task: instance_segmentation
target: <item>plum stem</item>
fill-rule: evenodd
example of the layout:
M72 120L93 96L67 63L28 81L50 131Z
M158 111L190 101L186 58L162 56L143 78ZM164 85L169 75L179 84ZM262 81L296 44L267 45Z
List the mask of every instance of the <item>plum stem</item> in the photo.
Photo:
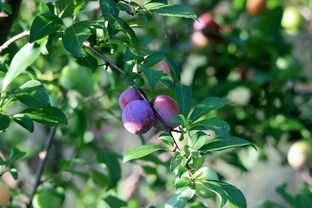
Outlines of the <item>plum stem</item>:
M170 135L173 140L175 147L173 151L175 152L178 151L176 150L181 151L181 148L179 147L172 134L172 131L175 131L170 127L168 126L159 114L154 108L152 104L150 102L147 96L143 90L144 89L138 88L136 88L144 99L145 99L145 101L149 103L157 119L159 119L159 120L165 129L166 132ZM89 42L84 42L82 46L90 50L100 57L105 63L109 65L121 74L124 75L126 74L122 69L112 62L112 61L99 51L93 47L91 45ZM184 166L189 170L191 170L191 168L188 163ZM133 85L135 84L134 81L131 80L131 84Z

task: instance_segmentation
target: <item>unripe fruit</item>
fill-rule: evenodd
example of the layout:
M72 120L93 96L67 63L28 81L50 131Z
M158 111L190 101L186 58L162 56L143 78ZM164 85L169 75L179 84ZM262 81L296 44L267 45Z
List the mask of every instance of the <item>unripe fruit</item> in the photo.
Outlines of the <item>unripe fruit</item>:
M289 7L284 10L282 19L281 24L287 31L287 32L292 34L296 33L299 29L300 24L301 20L301 16L300 13L297 8L293 7Z
M90 72L85 69L80 67L78 68L71 68L67 66L62 70L62 71L60 79L60 84L66 89L76 90L79 93L84 96L88 96L92 94L94 91L94 84L92 76Z
M208 41L204 41L204 38L200 37L200 34L208 38L218 40L220 37L220 26L214 20L212 15L208 13L201 15L198 20L199 21L195 21L193 26L195 31L192 37L193 44L196 45L203 47L204 43ZM196 33L196 32L200 32L201 33Z
M153 125L155 121L154 113L152 109L148 103L142 100L135 100L131 102L124 108L124 110L122 114L122 120L123 124L127 131L128 131L133 134L142 134L147 132Z
M10 191L9 189L4 183L0 182L0 206L7 206L10 196Z
M252 16L256 16L262 14L266 9L266 0L247 0L246 9L247 13Z
M51 187L43 187L42 189L38 191L38 193L34 196L33 203L34 208L57 208L61 207L62 203L63 202L65 197L64 194L64 189L59 187L55 188Z
M200 31L196 31L192 34L191 38L192 46L196 48L206 48L204 47L208 46L209 42L208 38Z
M302 168L305 166L311 166L312 164L312 142L310 141L300 141L295 143L290 147L290 148L288 152L288 157L287 155L288 162L293 168L298 169Z
M177 103L174 99L166 95L159 95L155 97L154 97L151 102L154 108L167 125L169 127L174 128L179 125L173 122L172 123L172 118L175 116L179 115L179 111ZM161 122L157 119L156 120L154 126L159 129L163 130L165 129Z
M204 180L219 180L219 179L216 173L213 169L207 167L203 167L196 171L193 176L195 179ZM208 189L206 186L199 182L195 182L196 195L197 195L200 197L206 198L210 198L215 196L215 193Z
M129 104L127 103L129 103L135 100L143 100L142 96L141 95L137 89L135 88L129 88L127 89L121 93L120 97L119 98L119 105L122 110Z

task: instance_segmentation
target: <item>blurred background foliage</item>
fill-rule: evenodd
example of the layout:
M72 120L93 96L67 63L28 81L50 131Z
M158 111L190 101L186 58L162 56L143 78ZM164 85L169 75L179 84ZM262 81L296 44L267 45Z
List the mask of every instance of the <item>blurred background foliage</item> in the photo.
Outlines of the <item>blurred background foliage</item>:
M219 116L230 124L232 134L248 139L258 146L258 151L251 151L250 147L226 151L211 155L206 163L217 170L219 174L240 188L246 196L249 206L258 208L285 207L307 208L312 206L311 170L307 167L299 170L292 169L287 162L287 151L292 143L302 140L311 140L312 114L312 2L308 0L267 0L266 5L267 9L259 14L246 13L246 0L181 0L173 2L190 6L198 16L209 12L220 27L216 35L206 34L202 31L202 35L194 37L193 20L173 17L155 16L146 16L147 23L143 24L141 15L133 16L126 13L122 14L129 24L139 24L135 31L143 48L164 53L180 71L182 83L192 87L194 101L197 102L208 96L224 97L230 99L231 104L219 111ZM171 185L173 181L164 162L169 160L168 154L160 154L158 158L150 156L141 162L142 169L133 164L123 164L119 162L122 152L141 143L142 139L147 142L156 143L158 132L154 130L140 137L129 135L121 126L118 96L128 85L120 76L102 64L100 60L92 59L89 65L85 66L84 60L75 59L63 48L62 44L56 42L53 48L48 44L49 55L43 55L23 74L12 85L19 86L32 76L36 76L44 85L48 91L52 105L62 107L69 121L69 126L60 126L43 178L44 182L40 190L43 196L37 200L37 207L56 207L64 200L63 207L127 207L131 208L144 207L157 204L162 207L161 203L171 195L173 189ZM13 148L17 146L27 154L15 165L19 172L19 180L14 180L8 173L2 176L13 190L14 207L22 207L33 183L34 175L38 161L37 153L41 151L49 132L48 128L36 124L34 133L29 133L13 123L0 137L0 148L2 156L6 157ZM11 36L29 29L35 16L49 9L41 0L24 1L10 33ZM134 63L124 61L124 50L118 42L111 41L100 45L101 50L107 52L112 60L128 72L133 71ZM28 41L26 37L7 48L0 56L0 75L3 77L14 54ZM102 16L94 9L99 7L97 1L88 1L74 21L71 17L65 19L65 24ZM147 84L143 87L151 96L162 93L173 95L173 92L158 84L155 91L149 91ZM22 107L17 104L8 109L13 112ZM213 199L202 202L215 207ZM45 197L57 204L49 206ZM191 207L201 207L198 201Z

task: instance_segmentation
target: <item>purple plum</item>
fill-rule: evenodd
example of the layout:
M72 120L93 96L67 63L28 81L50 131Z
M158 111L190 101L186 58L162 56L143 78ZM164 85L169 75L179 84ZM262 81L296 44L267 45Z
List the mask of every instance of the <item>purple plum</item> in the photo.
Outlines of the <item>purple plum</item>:
M159 95L155 97L154 97L151 102L154 108L159 114L160 116L169 127L173 128L177 126L178 124L172 122L172 119L173 117L178 115L179 113L179 111L177 103L174 99L169 96L165 95ZM161 130L163 130L165 129L161 122L157 119L156 120L154 124L155 127Z
M135 100L126 105L122 114L122 120L123 124L127 131L128 131L133 134L142 134L147 132L153 125L155 121L155 118L154 113L150 105L146 101L140 100Z
M129 88L127 89L121 93L120 97L119 98L119 104L121 109L123 110L128 104L129 103L132 101L137 100L143 100L142 96L141 95L137 89L135 88Z

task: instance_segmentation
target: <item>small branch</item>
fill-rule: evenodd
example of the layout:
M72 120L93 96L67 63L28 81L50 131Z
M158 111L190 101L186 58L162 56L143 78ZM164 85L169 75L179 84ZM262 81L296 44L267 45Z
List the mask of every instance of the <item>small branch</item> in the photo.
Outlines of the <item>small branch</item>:
M15 20L18 15L20 7L22 0L7 0L6 3L7 3L11 6L12 10L12 14L10 14L6 16L0 18L0 44L4 43L11 30L11 28Z
M175 147L174 151L181 151L181 150L174 138L172 134L173 129L167 125L160 115L159 114L154 108L150 102L144 91L140 88L137 88L140 93L145 100L149 103L156 117L161 123L165 129L166 132L172 137ZM109 59L103 54L93 47L91 46L89 42L84 42L83 45L86 49L87 48L93 52L97 55L102 59L103 59L105 63L106 63L123 75L125 75L125 73L121 68L116 65ZM185 167L189 170L191 169L191 168L188 163L187 163ZM134 85L134 83L135 82L131 81L131 84Z
M25 31L23 32L18 34L14 36L10 39L3 43L4 44L0 46L0 55L2 51L7 48L13 43L22 38L26 37L30 35L30 31Z
M34 195L36 194L38 186L41 184L41 177L43 173L44 168L48 157L49 151L52 145L53 139L55 136L57 128L57 126L55 126L51 131L51 132L47 140L46 141L44 150L41 152L39 154L40 161L39 166L37 170L35 178L35 182L30 196L29 201L27 205L27 208L31 208Z

